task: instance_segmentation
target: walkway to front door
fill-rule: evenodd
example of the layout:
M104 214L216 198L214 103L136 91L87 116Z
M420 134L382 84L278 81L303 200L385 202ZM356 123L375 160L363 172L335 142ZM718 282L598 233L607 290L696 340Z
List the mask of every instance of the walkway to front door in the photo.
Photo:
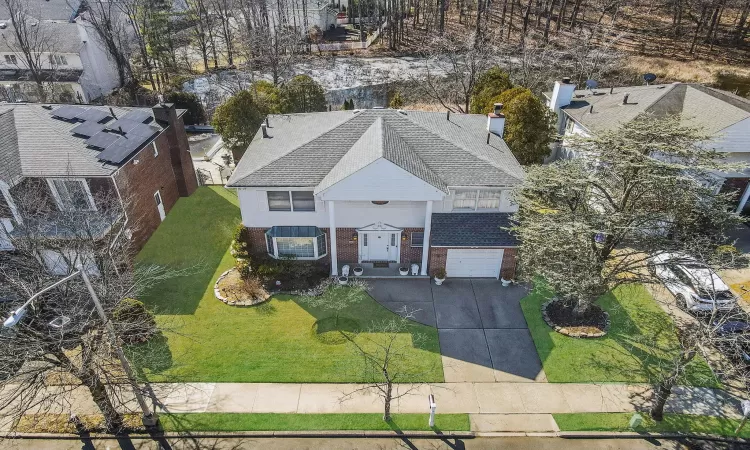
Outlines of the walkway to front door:
M368 281L373 298L387 308L398 313L406 306L410 310L417 310L414 318L418 322L438 328L439 338L446 382L524 382L547 381L519 303L528 291L525 286L502 287L498 280L478 279L447 279L442 286L436 286L427 279L379 279Z

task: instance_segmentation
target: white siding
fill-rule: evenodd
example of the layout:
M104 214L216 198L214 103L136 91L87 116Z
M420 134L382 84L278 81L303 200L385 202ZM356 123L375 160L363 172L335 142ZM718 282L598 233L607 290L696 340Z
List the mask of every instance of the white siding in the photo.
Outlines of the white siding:
M320 193L320 197L324 200L403 200L407 201L414 200L424 201L429 200L442 200L445 193L385 159L379 159Z
M335 216L337 228L357 228L379 222L386 223L400 228L407 227L424 227L426 202L412 201L393 201L385 205L375 205L368 201L336 201ZM238 191L243 222L246 227L292 226L296 225L313 226L325 228L329 226L328 213L324 202L316 200L316 212L301 212L269 211L266 190L285 190L281 188L269 188L267 189L242 189Z

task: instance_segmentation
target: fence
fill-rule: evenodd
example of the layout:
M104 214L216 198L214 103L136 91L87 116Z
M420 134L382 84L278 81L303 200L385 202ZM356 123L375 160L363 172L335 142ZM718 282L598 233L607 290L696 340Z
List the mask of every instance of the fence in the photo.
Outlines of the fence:
M366 49L378 38L383 29L387 26L387 22L384 22L376 31L363 42L347 42L325 43L311 45L311 51L316 52L338 51L360 49ZM339 20L348 20L346 19L336 19Z

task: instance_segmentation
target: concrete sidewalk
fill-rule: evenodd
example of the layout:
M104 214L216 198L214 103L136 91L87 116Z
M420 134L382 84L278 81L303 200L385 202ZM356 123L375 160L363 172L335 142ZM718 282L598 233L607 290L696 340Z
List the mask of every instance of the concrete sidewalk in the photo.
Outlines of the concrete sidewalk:
M394 395L408 394L394 401L392 408L393 413L428 413L427 398L430 393L435 396L438 413L469 413L473 431L491 432L500 431L557 431L552 413L607 413L643 411L650 405L650 387L643 385L611 384L495 383L443 383L427 385L398 384ZM171 383L151 385L152 400L157 411L164 413L383 413L382 400L373 392L358 384L285 384L263 383ZM739 405L741 399L718 389L690 387L675 387L666 407L667 412L734 418L740 418ZM71 392L69 397L61 401L59 406L43 409L45 413L70 414L71 408L79 414L94 414L98 412L87 389L80 388ZM124 385L117 389L117 396L127 400L124 409L134 412L138 409L130 391ZM0 431L8 431L10 423L0 421Z
M629 412L643 409L648 406L651 394L650 387L643 385L609 384L496 383L443 383L427 385L397 384L397 395L407 391L411 393L395 401L392 410L397 413L423 413L427 411L427 395L434 394L439 413L501 414L539 414L589 412ZM382 401L372 390L361 390L365 385L349 384L274 384L252 383L199 383L195 384L157 384L152 386L160 409L166 412L294 413L382 413ZM739 418L740 399L721 390L692 387L676 387L665 408L669 412Z

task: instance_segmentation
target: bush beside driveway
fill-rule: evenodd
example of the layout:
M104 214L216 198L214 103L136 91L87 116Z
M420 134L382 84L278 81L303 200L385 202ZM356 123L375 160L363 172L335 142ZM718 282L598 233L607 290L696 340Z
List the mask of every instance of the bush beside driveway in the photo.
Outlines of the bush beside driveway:
M520 302L545 372L549 382L577 382L588 383L603 382L646 383L654 381L654 375L677 351L679 347L674 331L674 324L666 313L660 309L648 291L641 285L628 285L619 287L601 298L598 304L610 314L611 324L609 332L604 338L583 339L564 336L551 329L544 321L541 315L541 306L552 294L539 285ZM719 386L718 382L703 357L696 357L680 384L703 386ZM657 347L657 352L647 351L648 347Z
M240 219L236 194L221 187L201 187L190 197L180 199L168 216L138 256L138 262L164 265L189 271L185 275L166 280L153 288L142 300L157 311L157 321L165 330L162 338L131 349L131 355L145 377L152 381L219 382L363 382L362 358L346 344L331 345L317 335L313 328L317 320L331 316L332 312L313 308L299 302L295 296L275 295L269 302L253 307L235 307L226 305L214 297L213 284L219 275L234 264L228 250L233 231ZM412 348L403 382L429 381L443 382L443 375L437 329L414 323L399 338L411 343L413 334L419 333L425 336L420 348ZM361 301L341 312L340 327L349 327L351 331L366 330L372 323L397 317L363 293ZM337 333L335 325L318 331Z

